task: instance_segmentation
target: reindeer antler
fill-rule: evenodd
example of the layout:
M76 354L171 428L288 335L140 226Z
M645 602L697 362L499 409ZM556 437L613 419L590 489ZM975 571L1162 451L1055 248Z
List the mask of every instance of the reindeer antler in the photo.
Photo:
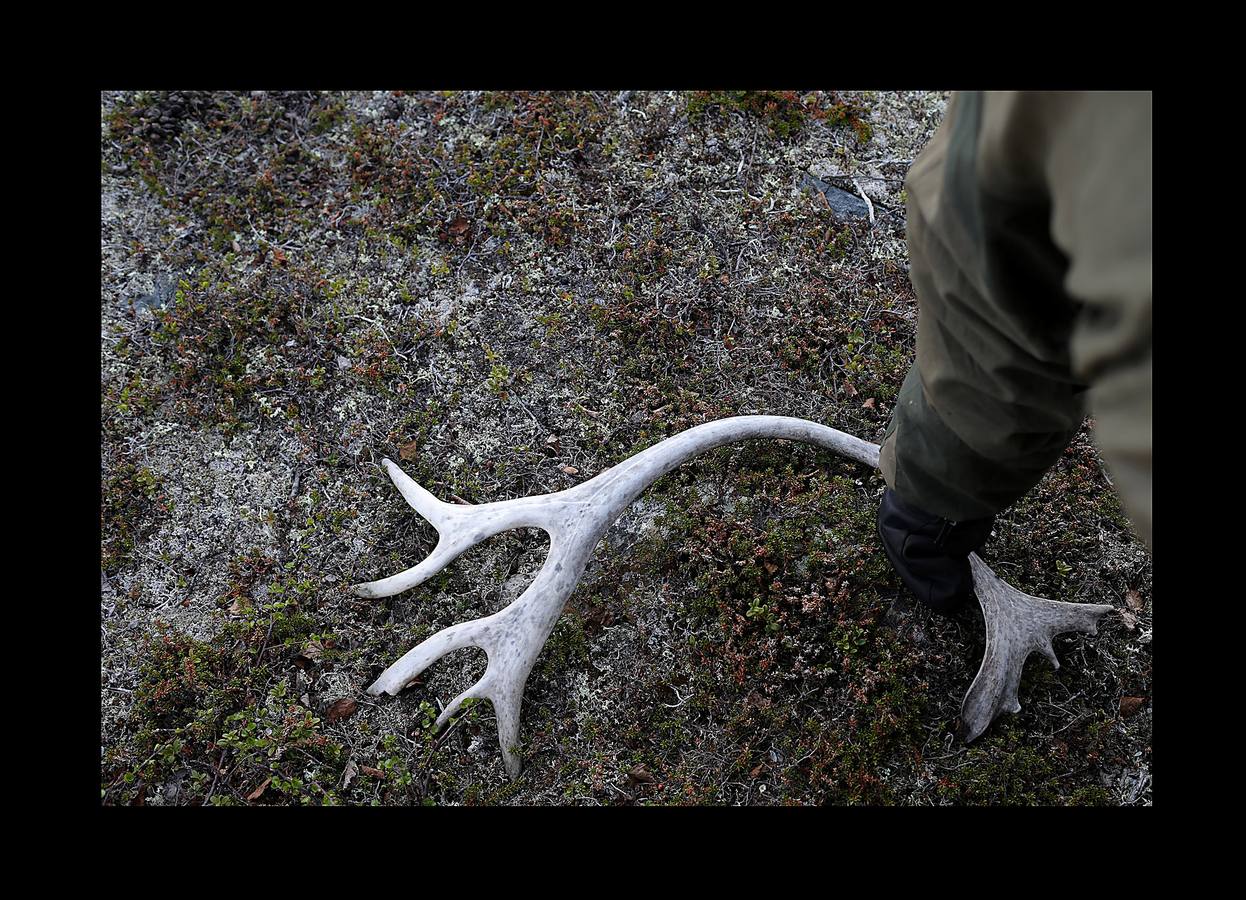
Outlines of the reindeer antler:
M1096 635L1098 618L1113 608L1104 604L1075 604L1044 599L1023 593L1001 579L973 552L969 557L977 597L983 610L986 633L986 645L981 666L963 701L958 735L966 741L973 741L1003 712L1017 713L1021 708L1017 691L1024 663L1030 654L1037 651L1047 658L1056 670L1060 667L1051 642L1057 634L1074 631Z
M727 443L754 438L791 439L815 444L877 468L879 446L804 419L774 416L740 416L709 422L668 438L579 485L561 492L477 505L453 505L439 501L386 458L382 464L408 503L437 529L440 541L430 555L417 566L393 576L353 587L358 597L388 597L422 583L476 544L506 529L538 527L550 534L550 554L531 585L511 604L493 615L447 627L415 647L383 672L367 692L397 694L438 658L468 645L483 648L489 659L484 677L446 706L435 724L440 727L470 698L490 700L494 706L505 767L512 779L519 775L518 736L523 689L537 657L580 578L595 547L613 521L653 482L691 457ZM1050 636L1068 630L1096 632L1095 621L1111 606L1068 604L1031 597L1009 587L973 554L970 562L987 625L987 652L962 710L962 727L969 741L980 734L1001 711L1017 711L1016 688L1025 658L1037 648L1055 662Z

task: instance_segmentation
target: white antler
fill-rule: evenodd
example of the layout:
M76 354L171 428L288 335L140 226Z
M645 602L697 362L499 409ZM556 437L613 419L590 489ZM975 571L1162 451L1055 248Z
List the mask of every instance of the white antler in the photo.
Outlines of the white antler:
M438 728L470 698L490 700L494 707L506 770L513 779L519 772L518 737L522 696L527 677L597 545L613 521L653 482L691 457L727 443L754 438L791 439L815 444L877 468L879 446L809 420L774 416L740 416L703 424L660 442L586 482L557 493L477 505L454 505L440 502L386 458L382 463L407 502L439 531L438 545L419 565L388 578L354 586L357 596L376 598L393 595L426 581L472 546L506 529L538 527L550 534L549 556L532 583L512 604L492 615L446 628L421 643L388 668L368 690L370 694L397 694L439 657L468 645L482 648L488 655L487 671L479 681L448 704L437 720ZM1095 622L1110 606L1060 603L1027 596L999 580L975 554L970 561L987 624L987 654L962 708L962 733L971 741L1002 711L1017 711L1016 688L1025 658L1037 648L1054 661L1050 636L1068 630L1095 632Z

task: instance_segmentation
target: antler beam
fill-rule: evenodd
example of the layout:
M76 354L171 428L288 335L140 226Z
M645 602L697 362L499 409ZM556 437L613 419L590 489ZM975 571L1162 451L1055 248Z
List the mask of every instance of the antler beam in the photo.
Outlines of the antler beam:
M864 464L877 468L879 447L832 428L803 419L774 416L741 416L712 421L668 438L579 485L560 492L477 505L453 505L438 500L387 458L382 464L407 502L438 530L439 540L433 552L418 565L391 577L354 586L355 594L367 598L388 597L419 585L476 544L504 530L527 527L541 528L551 537L548 557L532 583L514 602L495 614L446 628L418 645L385 670L367 692L397 694L438 658L463 647L475 646L485 650L489 660L484 677L446 706L436 723L439 728L470 698L490 700L494 707L505 768L513 779L520 773L519 728L523 690L533 665L580 578L595 547L616 518L653 482L693 456L735 441L759 438L789 439L816 444ZM1112 608L1106 605L1070 604L1031 597L1005 584L975 555L970 556L975 586L986 619L987 646L983 664L962 705L961 732L967 741L977 737L1001 711L1019 711L1016 690L1024 660L1036 649L1055 662L1050 638L1064 631L1096 632L1097 618Z

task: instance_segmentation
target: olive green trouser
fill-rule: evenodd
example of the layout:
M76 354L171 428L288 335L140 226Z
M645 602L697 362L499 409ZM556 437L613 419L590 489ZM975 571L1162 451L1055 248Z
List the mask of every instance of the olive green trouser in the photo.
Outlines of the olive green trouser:
M934 514L957 521L994 515L1035 485L1069 443L1087 412L1094 417L1096 439L1132 523L1149 546L1152 538L1151 447L1152 326L1151 283L1152 98L1150 93L972 93L954 95L943 123L906 176L910 274L920 303L916 360L904 383L879 458L885 480L902 498Z

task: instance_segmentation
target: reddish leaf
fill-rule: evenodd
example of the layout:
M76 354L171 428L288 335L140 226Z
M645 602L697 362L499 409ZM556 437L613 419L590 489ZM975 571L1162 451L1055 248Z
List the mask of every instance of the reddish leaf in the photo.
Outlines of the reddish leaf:
M862 405L862 407L868 409L875 409L875 402L876 402L874 397L869 397Z
M443 240L450 240L459 245L466 243L471 238L471 222L467 219L463 217L458 217L446 225Z
M384 772L378 769L365 765L360 766L360 770L365 774L378 779L384 779L386 776Z
M336 701L330 705L326 712L325 717L326 721L333 722L349 717L356 711L358 703L353 699L348 698L344 698Z
M1128 696L1121 699L1119 707L1121 717L1130 717L1138 713L1141 709L1145 701L1142 697Z
M261 783L257 789L247 796L247 801L253 801L257 800L261 797L272 780L271 775Z
M399 454L401 459L405 461L409 461L413 460L417 457L419 449L419 441L415 440L404 444L399 445Z

